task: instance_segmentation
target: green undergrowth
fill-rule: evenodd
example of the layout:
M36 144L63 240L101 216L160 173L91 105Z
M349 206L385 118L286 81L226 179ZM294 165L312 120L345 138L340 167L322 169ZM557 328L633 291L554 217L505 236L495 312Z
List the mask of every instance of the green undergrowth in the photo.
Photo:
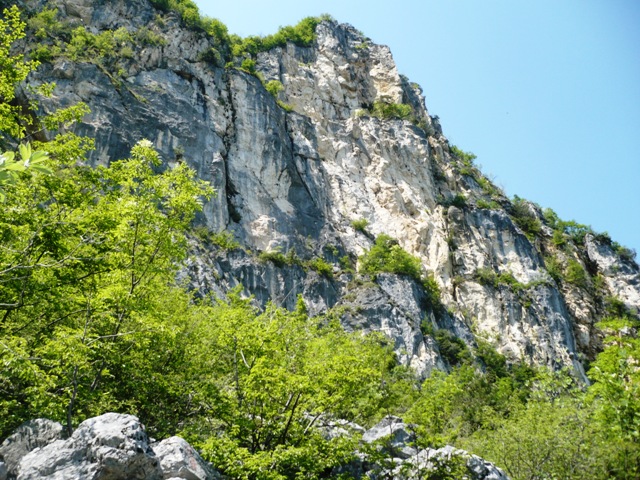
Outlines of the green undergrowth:
M263 36L250 36L243 39L236 37L231 38L232 48L232 53L234 57L241 57L246 56L255 57L258 53L270 50L279 47L283 47L290 42L301 47L307 47L312 45L316 37L315 30L319 23L332 20L332 17L328 15L323 15L318 17L306 17L294 26L288 26L282 27L274 34Z
M456 195L447 198L442 196L438 196L438 204L443 205L441 206L447 207L454 206L461 209L465 209L468 205L468 199L464 194L458 193Z
M453 157L453 162L456 169L459 174L473 178L480 187L488 199L482 198L477 200L476 204L478 208L487 209L499 209L502 207L496 202L504 197L504 192L499 188L481 172L479 168L475 163L477 156L471 152L464 151L455 145L449 144L449 150Z

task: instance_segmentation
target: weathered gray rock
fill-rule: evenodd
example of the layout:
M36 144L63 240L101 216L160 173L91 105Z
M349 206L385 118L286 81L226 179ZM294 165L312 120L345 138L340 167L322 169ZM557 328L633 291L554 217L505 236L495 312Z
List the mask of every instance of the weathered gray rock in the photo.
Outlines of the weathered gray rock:
M431 449L429 448L421 450L415 455L409 458L395 468L393 472L393 480L416 480L424 478L429 474L436 476L435 473L440 472L445 473L450 470L453 465L458 465L466 467L466 475L473 480L509 480L503 471L494 465L476 456L450 446L446 446L439 449Z
M414 447L416 439L411 427L403 422L399 417L388 416L369 430L365 432L362 438L363 442L374 445L387 456L382 461L378 460L372 461L367 454L361 454L359 459L349 470L351 474L358 478L406 480L417 480L431 475L438 479L438 474L450 473L456 469L467 478L474 480L509 480L504 472L491 463L481 458L450 446L446 446L439 449L418 449Z
M326 420L319 417L314 420L312 416L309 416L309 420L314 421L314 427L318 429L326 440L330 440L341 437L345 437L357 434L363 434L366 430L358 424L344 420Z
M2 471L10 479L15 478L18 473L18 469L21 459L30 452L37 448L41 448L59 439L63 438L63 425L46 419L36 419L26 422L18 427L14 433L4 440L0 446L0 480L2 480Z
M606 243L599 241L592 235L588 234L585 239L586 248L589 259L597 265L599 270L603 275L607 284L614 295L624 302L627 308L637 313L640 312L640 269L635 262L622 258L614 252L611 246Z
M396 457L403 458L408 458L417 453L417 450L410 445L415 443L415 435L405 423L400 418L393 416L387 416L363 435L362 440L367 443L378 443L382 446L383 450Z
M2 461L0 461L0 480L6 480L8 476L8 468L6 464Z
M188 480L213 480L221 477L210 465L205 462L190 444L180 437L174 436L152 445L153 450L160 461L164 477L164 479L178 478Z
M149 441L143 426L135 416L112 413L108 413L98 417L92 418L80 424L71 437L65 440L57 440L41 448L37 448L22 458L19 467L18 480L70 480L74 479L93 480L120 480L124 479L157 480L164 479L159 460L149 445Z

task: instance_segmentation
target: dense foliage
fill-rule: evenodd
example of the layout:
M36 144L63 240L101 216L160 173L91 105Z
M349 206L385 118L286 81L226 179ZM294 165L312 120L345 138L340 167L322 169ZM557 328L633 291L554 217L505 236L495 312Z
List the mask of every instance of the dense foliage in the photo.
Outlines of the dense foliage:
M425 328L425 334L434 336L452 368L451 373L435 372L420 385L410 371L397 365L390 346L382 336L345 332L333 316L311 318L301 300L293 312L270 306L260 312L236 290L226 300L196 299L176 280L176 272L185 256L191 221L212 189L195 179L193 171L183 165L163 171L150 141L140 140L125 160L113 159L109 167L90 168L81 162L93 141L74 135L72 125L87 109L81 104L39 119L14 107L15 88L37 64L10 53L10 44L22 36L25 26L17 9L5 10L0 29L6 33L0 51L0 115L3 161L21 157L22 164L0 183L3 199L0 218L0 437L4 437L23 420L44 416L63 422L69 431L87 417L113 410L139 415L155 437L180 433L197 446L222 472L234 478L328 478L360 448L357 434L327 439L318 427L327 420L342 419L370 425L388 413L398 414L415 425L419 447L451 444L475 452L503 467L512 478L637 478L640 474L640 322L618 301L609 301L610 317L601 323L605 347L590 367L591 386L580 384L568 373L508 364L487 339L477 338L473 349L447 331ZM382 234L360 260L361 272L404 274L423 283L434 305L439 295L434 278L423 275L419 261ZM41 124L53 132L63 123L66 128L47 144L35 142L31 136ZM239 248L229 233L206 236L218 248ZM486 284L515 286L511 278L479 271ZM266 251L264 261L294 264L296 256ZM328 277L332 268L319 256L306 265ZM190 18L190 1L154 2L167 8L184 8L183 17ZM98 49L102 48L78 30L76 38ZM581 274L574 266L571 275L579 283ZM36 169L27 161L39 155ZM562 235L569 235L571 227L562 225ZM353 226L365 231L365 222Z

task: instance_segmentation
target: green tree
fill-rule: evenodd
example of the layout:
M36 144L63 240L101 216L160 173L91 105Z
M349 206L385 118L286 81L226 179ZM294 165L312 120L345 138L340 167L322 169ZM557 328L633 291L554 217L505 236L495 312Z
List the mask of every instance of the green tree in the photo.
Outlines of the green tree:
M211 309L209 322L200 322L194 331L195 343L191 346L189 371L197 375L202 372L195 389L198 393L194 399L206 408L202 415L208 422L197 421L186 427L185 434L196 444L201 446L206 457L214 461L224 472L237 478L251 477L259 470L270 470L274 475L266 478L291 478L288 473L296 465L297 471L320 472L353 453L353 439L323 440L314 428L327 419L345 419L367 424L380 415L386 399L382 385L391 380L390 369L394 362L390 348L379 335L347 334L335 320L309 319L300 300L296 311L290 312L270 306L263 312L258 312L247 299L242 299L234 292L227 303L219 301ZM328 449L336 453L321 462L315 457Z
M598 324L599 328L605 332L605 349L599 354L589 370L589 376L594 382L589 391L590 397L594 404L594 416L603 433L612 453L608 466L615 478L631 479L640 476L640 368L640 340L632 334L640 327L640 322L632 317L610 317Z
M23 114L22 107L14 102L16 85L25 80L30 71L34 70L39 64L34 61L25 61L22 54L12 55L11 50L13 44L24 37L26 24L20 19L20 10L15 5L10 8L4 9L3 14L4 18L0 18L0 31L2 35L0 39L0 130L2 134L0 138L0 148L6 147L7 138L21 138L25 135L27 127L32 123L30 117Z
M579 402L564 397L553 402L549 401L534 400L516 410L494 430L480 430L467 444L474 452L504 468L508 475L515 480L529 480L541 478L562 478L567 479L606 478L602 456L595 439L596 430L590 420L588 410Z
M55 157L56 176L23 179L7 190L6 208L0 214L2 245L0 252L0 309L4 311L0 325L5 344L1 354L5 363L12 366L0 382L5 386L4 404L14 406L18 416L43 415L66 419L69 431L77 413L82 417L117 406L119 401L112 373L127 351L135 346L140 334L160 327L154 308L159 295L168 295L179 262L186 252L185 231L196 211L200 209L200 197L211 193L204 185L194 180L194 172L182 165L158 175L153 172L160 159L148 141L141 141L133 148L131 159L96 168L72 166Z

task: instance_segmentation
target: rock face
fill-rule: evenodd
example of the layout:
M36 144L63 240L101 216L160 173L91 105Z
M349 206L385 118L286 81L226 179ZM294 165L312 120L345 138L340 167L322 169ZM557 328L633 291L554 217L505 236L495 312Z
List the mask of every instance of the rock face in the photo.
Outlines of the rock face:
M421 89L398 73L389 48L374 44L351 26L325 20L317 27L315 43L305 48L291 44L258 54L256 68L266 82L276 80L284 87L275 99L258 78L236 68L222 68L200 59L213 43L204 33L186 29L175 14L158 12L147 0L126 1L54 0L63 20L97 32L124 27L133 33L145 26L164 38L164 44L138 46L132 58L121 60L118 80L95 64L59 58L41 67L29 82L56 81L54 96L40 101L45 111L83 101L92 109L76 132L96 138L96 149L88 157L94 165L125 157L138 139L151 139L168 167L184 160L217 189L218 195L207 203L201 221L212 232L230 231L242 247L228 251L194 238L193 254L184 271L196 291L221 295L239 284L263 306L268 300L291 309L300 293L313 316L334 309L347 328L382 331L394 341L399 360L425 377L432 369L449 367L429 329L447 329L473 347L477 334L487 339L512 362L518 360L555 367L569 366L584 379L583 360L594 358L600 341L594 325L604 314L604 297L619 297L629 309L640 308L640 270L635 262L622 259L614 250L592 238L563 252L551 242L553 231L546 226L529 238L515 219L513 204L478 171L451 148L436 118L428 115ZM396 238L402 248L419 258L425 272L434 275L444 308L434 308L420 282L397 275L361 276L353 273L358 256L371 247L375 236L384 233ZM553 278L544 265L549 255L581 264L594 279L599 273L606 280L598 292L591 283L579 287ZM331 278L295 263L280 265L258 260L257 252L278 250L305 261L318 256L334 266ZM368 113L377 104L401 104L411 106L413 121L377 118ZM491 271L495 278L510 278L512 283L480 281L478 271ZM529 204L529 215L543 221L539 209ZM365 230L353 228L353 220L367 220ZM24 2L30 9L44 5L44 0Z

